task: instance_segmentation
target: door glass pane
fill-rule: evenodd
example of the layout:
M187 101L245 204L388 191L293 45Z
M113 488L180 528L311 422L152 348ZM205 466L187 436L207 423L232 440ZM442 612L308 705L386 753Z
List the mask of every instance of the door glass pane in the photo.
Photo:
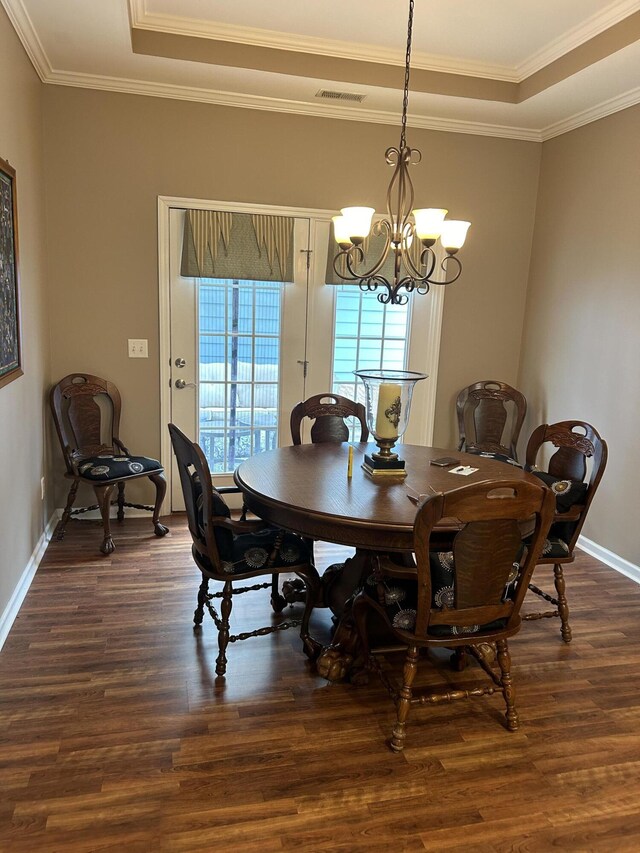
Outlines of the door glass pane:
M277 418L279 402L280 340L282 293L280 283L228 280L199 279L199 415L200 441L213 474L232 473L239 463L254 453L277 446Z
M407 369L410 302L405 305L384 305L378 301L376 293L360 291L356 286L337 286L335 309L335 328L332 375L332 392L365 403L364 388L353 374L353 370L368 369ZM354 439L354 424L350 423L350 440Z

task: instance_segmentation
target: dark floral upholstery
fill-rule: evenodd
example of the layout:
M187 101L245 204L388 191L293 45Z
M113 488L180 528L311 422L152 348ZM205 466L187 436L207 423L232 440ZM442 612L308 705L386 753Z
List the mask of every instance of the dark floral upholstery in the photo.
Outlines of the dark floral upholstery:
M546 472L540 471L533 465L523 466L510 457L500 453L474 451L470 449L468 452L487 458L491 458L524 469L538 478L553 491L556 497L556 510L558 514L566 513L575 505L584 501L588 488L588 484L579 480L558 478ZM575 527L575 522L555 522L550 529L550 535L546 540L541 554L541 558L564 558L569 556L569 550L568 543L573 535Z
M584 501L588 488L588 484L579 480L566 478L562 479L528 466L527 470L547 485L554 493L556 497L556 504L557 512L561 513L569 511L573 506Z
M417 583L411 579L383 577L380 581L374 573L367 578L364 588L366 593L385 608L389 620L396 629L414 631L417 609ZM431 551L430 556L430 563L432 590L432 608L440 610L454 607L455 597L455 568L453 551ZM456 636L505 627L506 620L500 619L484 625L475 625L464 627L437 625L430 626L429 635L436 636ZM514 560L513 568L504 591L503 600L513 597L516 581L525 552L524 545Z
M558 515L568 512L574 506L584 501L588 488L588 484L579 480L571 479L561 479L542 471L538 471L534 466L527 466L527 470L547 485L554 493L556 497L556 511ZM541 555L541 559L562 559L570 556L569 543L573 537L577 521L556 521L551 526L548 537L545 541Z
M300 537L275 527L270 526L260 532L234 535L232 531L219 527L213 528L223 571L231 575L249 572L266 566L276 544L276 538L280 535L281 541L272 568L279 568L308 562L310 558L310 549ZM198 528L203 542L205 538L203 515L203 502L202 487L198 476L195 472L191 478L198 518ZM212 493L214 517L231 518L230 509L220 494L214 488ZM208 561L199 554L196 559L206 568Z
M159 461L145 456L133 456L122 453L105 453L97 456L84 458L78 462L78 472L81 478L88 481L106 483L113 481L120 481L132 477L137 477L143 474L150 474L163 472L163 468Z

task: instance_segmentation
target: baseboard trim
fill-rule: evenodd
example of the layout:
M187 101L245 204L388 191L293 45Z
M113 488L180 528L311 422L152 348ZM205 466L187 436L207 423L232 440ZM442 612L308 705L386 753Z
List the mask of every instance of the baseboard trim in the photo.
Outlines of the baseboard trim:
M47 547L51 539L60 515L60 510L55 510L48 522L28 562L0 619L0 650L1 650L26 596Z
M614 569L625 576L640 584L640 567L623 558L606 548L581 535L578 539L577 546L582 550Z

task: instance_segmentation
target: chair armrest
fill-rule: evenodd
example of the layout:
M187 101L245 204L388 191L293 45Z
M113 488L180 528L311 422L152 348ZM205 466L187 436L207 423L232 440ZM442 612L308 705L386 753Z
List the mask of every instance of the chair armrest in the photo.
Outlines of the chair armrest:
M391 559L385 555L380 555L379 560L380 570L384 576L416 580L417 574L417 570L415 566L400 565L391 561Z
M270 527L268 523L262 520L258 520L245 521L226 518L215 518L210 521L212 526L219 527L227 529L236 534L259 532Z
M241 489L237 486L216 486L216 491L220 494L236 494L241 493Z
M585 509L584 505L575 505L565 512L556 512L554 515L553 523L557 522L576 521L580 520Z

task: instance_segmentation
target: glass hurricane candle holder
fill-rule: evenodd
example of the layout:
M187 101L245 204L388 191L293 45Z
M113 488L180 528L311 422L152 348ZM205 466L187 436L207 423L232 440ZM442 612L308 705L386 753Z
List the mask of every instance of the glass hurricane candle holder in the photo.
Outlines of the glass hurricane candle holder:
M428 378L426 374L409 371L387 370L361 370L353 372L362 381L365 387L367 424L380 451L366 456L363 467L371 476L386 475L405 476L405 462L391 450L407 429L413 391L417 381Z

